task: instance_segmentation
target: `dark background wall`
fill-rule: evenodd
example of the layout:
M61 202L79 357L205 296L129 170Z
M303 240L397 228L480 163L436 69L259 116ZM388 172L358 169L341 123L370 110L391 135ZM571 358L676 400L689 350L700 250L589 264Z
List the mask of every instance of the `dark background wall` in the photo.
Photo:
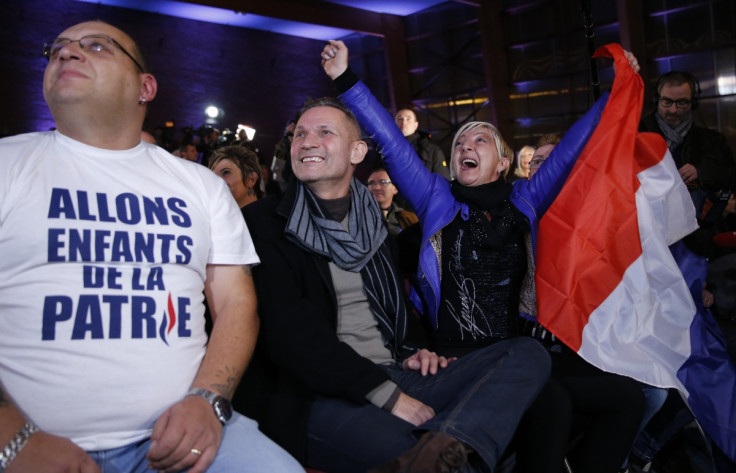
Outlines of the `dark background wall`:
M534 142L544 133L565 131L592 103L589 54L580 0L480 0L445 2L401 19L399 40L385 41L382 37L356 33L345 39L351 49L351 65L386 107L392 106L392 92L403 107L410 102L418 111L421 128L432 133L434 142L448 152L454 132L467 120L493 120L514 149ZM320 41L220 25L71 0L0 0L0 135L47 129L54 125L40 92L45 60L40 56L41 44L76 22L100 17L131 33L147 50L160 85L158 98L151 104L148 125L154 128L172 120L178 129L187 125L196 129L204 123L204 107L212 102L226 112L216 127L234 129L240 122L257 128L256 141L266 162L286 123L308 96L316 97L335 93L319 66ZM736 3L732 0L612 0L590 2L595 46L617 41L636 53L642 68L641 74L646 84L645 113L653 109L652 94L658 75L674 69L685 69L699 77L702 90L701 106L695 115L696 122L723 132L736 150ZM612 76L611 62L596 61L602 89L610 87ZM403 55L405 67L386 67ZM720 87L723 80L732 82L731 87ZM404 94L397 85L406 84Z
M265 158L269 159L274 145L282 135L284 126L300 107L306 98L335 94L332 85L320 69L319 54L324 43L320 41L177 18L127 9L65 0L0 0L0 135L47 130L55 125L43 99L42 79L46 61L40 53L43 43L54 38L68 26L90 19L102 19L131 34L147 52L159 86L158 95L149 107L147 126L154 128L173 120L177 129L186 126L198 128L205 122L204 108L212 103L224 110L226 116L215 126L234 129L239 122L257 128L256 140Z

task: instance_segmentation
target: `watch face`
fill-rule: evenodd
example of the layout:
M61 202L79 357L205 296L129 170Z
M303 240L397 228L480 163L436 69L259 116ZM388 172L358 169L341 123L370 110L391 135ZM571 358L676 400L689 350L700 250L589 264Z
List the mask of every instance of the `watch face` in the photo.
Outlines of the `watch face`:
M225 424L232 416L232 407L229 401L224 398L220 397L215 400L213 406L216 414L221 423Z

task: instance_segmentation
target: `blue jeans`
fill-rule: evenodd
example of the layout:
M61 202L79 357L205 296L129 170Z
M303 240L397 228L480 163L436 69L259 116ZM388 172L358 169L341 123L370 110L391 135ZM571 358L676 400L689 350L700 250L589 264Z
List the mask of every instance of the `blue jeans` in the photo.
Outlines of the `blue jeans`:
M442 431L471 447L479 456L474 463L479 471L491 471L510 442L520 419L549 377L550 361L546 350L533 339L522 337L504 341L476 351L451 363L435 375L422 376L418 371L404 370L397 366L385 367L388 373L404 393L421 401L434 409L436 417L417 427L373 405L358 405L335 398L318 397L311 411L307 449L307 465L330 472L363 472L368 468L391 461L416 444L418 436L425 431Z
M231 419L224 428L221 443L215 459L206 471L214 473L270 473L275 472L304 473L304 469L291 456L260 432L255 421L234 412ZM100 467L103 473L151 473L146 458L150 445L150 439L146 439L135 444L108 450L87 452Z

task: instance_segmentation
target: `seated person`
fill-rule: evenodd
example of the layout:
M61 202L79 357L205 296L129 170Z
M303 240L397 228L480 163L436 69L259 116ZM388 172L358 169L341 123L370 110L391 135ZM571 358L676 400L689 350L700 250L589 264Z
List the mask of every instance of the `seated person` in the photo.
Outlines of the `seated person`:
M120 29L96 20L71 26L43 48L49 62L44 75L44 95L59 130L0 139L0 252L0 446L0 470L10 473L80 472L84 473L173 471L233 473L247 471L299 472L301 465L259 431L255 422L231 410L229 400L251 355L259 328L250 265L258 262L249 234L222 180L201 166L175 157L162 148L141 141L140 132L148 104L156 95L157 83L136 43ZM215 325L209 338L205 332L203 290L207 297Z
M398 235L403 230L418 222L416 215L412 212L405 210L394 202L394 198L399 192L390 180L385 168L377 168L370 174L366 184L371 194L375 197L378 204L385 219L389 232L393 235Z
M282 196L266 197L243 210L262 264L254 268L254 279L259 299L263 345L273 365L274 390L258 420L263 430L308 466L332 473L357 472L410 472L491 471L512 438L517 422L548 377L548 354L532 339L507 340L453 362L422 348L421 330L404 301L401 277L394 263L390 240L375 198L353 176L356 167L364 158L367 148L354 115L335 99L320 99L306 104L297 121L290 154L294 177Z
M419 270L420 291L432 349L447 357L459 357L461 361L477 352L511 340L523 340L519 327L518 307L520 286L527 268L524 235L530 231L530 222L542 216L545 202L565 180L578 154L572 146L550 158L554 164L530 181L521 181L513 186L504 182L513 153L494 126L484 122L469 122L462 126L453 140L450 170L453 180L450 184L425 170L416 154L397 137L399 130L390 126L390 119L364 85L347 70L347 51L343 42L333 41L323 50L323 66L343 94L339 97L356 115L382 151L389 174L418 214L423 231ZM574 391L554 379L546 385L525 418L523 454L517 455L521 472L561 471L566 450L570 405L598 413L611 434L595 438L610 440L608 444L589 444L577 462L581 471L616 472L623 462L641 419L643 396L635 381L612 374L613 382L601 376ZM573 144L584 145L593 129L579 124L566 138ZM573 365L583 360L577 358L563 367L575 373L584 369ZM623 407L612 415L608 408L612 404ZM590 113L599 113L603 103L598 103Z

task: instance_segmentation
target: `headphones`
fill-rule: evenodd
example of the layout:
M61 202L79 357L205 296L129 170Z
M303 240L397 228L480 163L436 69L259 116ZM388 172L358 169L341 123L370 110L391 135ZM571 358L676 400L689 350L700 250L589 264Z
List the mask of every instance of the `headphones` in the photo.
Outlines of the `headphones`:
M657 82L656 89L654 96L654 105L657 106L660 98L660 91L666 83L689 83L692 92L691 101L691 110L696 110L699 105L699 101L701 93L700 83L696 77L690 73L685 71L671 71L660 76Z

